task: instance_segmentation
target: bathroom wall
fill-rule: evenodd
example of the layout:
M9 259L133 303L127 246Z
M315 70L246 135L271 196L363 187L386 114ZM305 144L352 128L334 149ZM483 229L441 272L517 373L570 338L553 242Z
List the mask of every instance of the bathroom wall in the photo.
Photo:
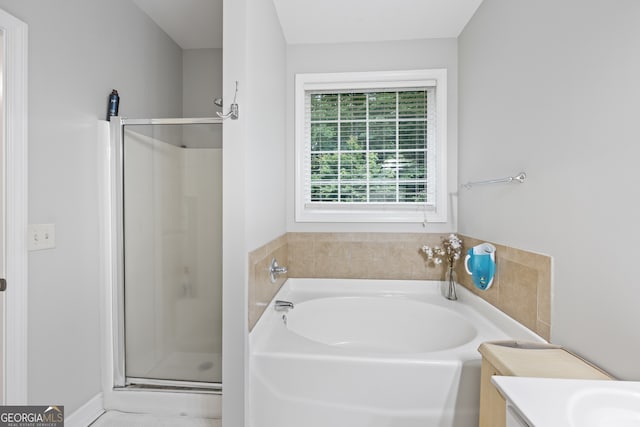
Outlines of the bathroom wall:
M249 123L239 120L229 121L223 127L223 138L225 145L223 152L223 329L223 370L224 398L222 402L222 409L226 425L244 426L247 410L248 377L244 374L248 364L246 326L247 313L246 268L246 208L245 204L246 190L246 128ZM223 77L223 98L233 97L234 88L230 87L229 80L247 81L246 55L236 54L245 51L247 40L247 0L223 0Z
M182 102L183 110L182 117L216 117L215 111L222 111L214 103L214 98L222 98L222 49L187 49L182 51L183 71L183 87ZM183 143L190 148L222 148L222 126L192 125L183 127Z
M455 231L457 227L457 202L455 193L457 186L457 120L458 98L457 84L458 76L457 49L457 39L441 39L366 43L287 45L286 95L287 103L286 115L287 119L286 125L287 155L286 205L287 231L304 232L408 232L419 233L424 231L437 233ZM446 68L448 72L447 79L448 88L447 111L448 124L447 129L448 148L447 153L447 169L448 189L450 193L448 211L449 223L431 223L425 230L421 223L296 223L294 215L294 82L296 73L379 71L422 69L429 68Z
M503 177L523 171L529 175L524 185L499 185L461 190L459 230L463 234L550 255L554 258L551 341L570 348L621 379L640 380L640 321L640 288L634 283L636 260L635 250L640 204L637 199L637 159L640 155L637 127L637 105L640 98L640 3L632 0L567 0L563 1L485 0L459 39L460 138L459 173L461 181Z
M285 124L284 120L285 102L285 44L280 25L272 2L259 0L224 0L223 73L224 77L223 94L226 103L234 98L234 82L239 81L238 102L240 106L240 117L238 121L227 120L224 125L223 176L223 230L223 284L223 378L224 388L223 411L225 425L243 427L248 410L248 379L245 375L248 367L248 330L247 326L248 268L247 253L278 237L285 232Z
M223 53L222 49L186 49L182 51L183 71L183 94L182 98L183 114L184 117L215 117L215 111L221 110L213 102L215 98L222 97L222 67Z
M247 243L250 251L284 233L286 227L285 198L285 174L287 154L285 143L285 97L286 89L285 72L286 54L284 37L273 4L257 0L251 0L248 4L248 28L249 42L247 60L249 75L247 84L240 82L239 95L248 102L241 113L251 123L247 135L248 144L247 159L248 182L247 207ZM233 81L227 83L232 86Z
M60 0L55 2L0 0L0 7L29 25L29 130L29 223L56 223L56 249L29 253L28 398L30 403L45 404L55 402L65 405L65 412L71 413L101 391L100 373L99 276L98 207L96 142L97 119L105 119L108 93L115 87L121 94L120 113L129 116L172 116L181 113L181 50L153 22L128 0L89 2L82 0Z

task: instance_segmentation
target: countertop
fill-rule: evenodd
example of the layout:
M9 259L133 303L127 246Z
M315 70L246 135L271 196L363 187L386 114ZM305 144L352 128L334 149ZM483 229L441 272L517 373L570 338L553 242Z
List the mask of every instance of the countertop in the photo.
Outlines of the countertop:
M540 378L493 376L492 381L503 396L532 427L633 427L640 426L640 382Z
M611 377L601 370L588 362L571 353L559 346L545 343L513 342L488 342L482 344L478 350L502 375L528 377L557 378L592 379L611 379Z

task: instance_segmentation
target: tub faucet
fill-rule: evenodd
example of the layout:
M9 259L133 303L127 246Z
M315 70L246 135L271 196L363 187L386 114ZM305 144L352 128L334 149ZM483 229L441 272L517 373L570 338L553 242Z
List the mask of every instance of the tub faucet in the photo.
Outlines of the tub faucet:
M276 300L274 304L274 309L277 311L287 311L294 308L294 304L292 302L288 301L280 300Z

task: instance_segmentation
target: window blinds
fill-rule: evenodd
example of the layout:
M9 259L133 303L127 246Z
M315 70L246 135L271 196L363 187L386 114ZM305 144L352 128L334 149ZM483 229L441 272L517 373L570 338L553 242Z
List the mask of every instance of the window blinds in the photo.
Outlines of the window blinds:
M434 205L435 187L433 170L435 166L435 86L405 89L339 90L310 90L305 92L305 125L304 170L305 204L309 206L369 206L392 205L397 206Z

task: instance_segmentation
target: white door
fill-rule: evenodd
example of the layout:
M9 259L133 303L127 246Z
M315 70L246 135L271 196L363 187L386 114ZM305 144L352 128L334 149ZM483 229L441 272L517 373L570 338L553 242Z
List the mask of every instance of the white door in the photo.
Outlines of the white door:
M27 403L27 289L28 279L26 238L27 222L27 176L28 172L27 151L27 55L28 29L27 24L0 9L0 84L0 278L7 278L8 290L0 293L0 404L22 405Z

